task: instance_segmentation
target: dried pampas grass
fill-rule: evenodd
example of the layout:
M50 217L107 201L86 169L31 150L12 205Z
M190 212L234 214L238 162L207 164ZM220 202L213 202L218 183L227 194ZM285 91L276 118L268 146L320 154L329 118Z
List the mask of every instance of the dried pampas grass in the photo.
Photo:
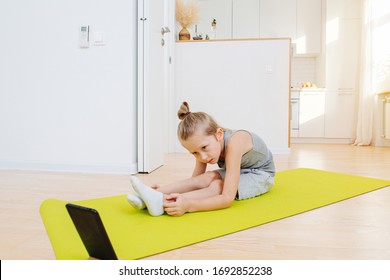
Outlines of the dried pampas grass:
M199 13L199 8L198 1L196 0L190 0L186 1L182 0L176 0L176 19L183 28L186 28L191 26L197 22L198 21Z

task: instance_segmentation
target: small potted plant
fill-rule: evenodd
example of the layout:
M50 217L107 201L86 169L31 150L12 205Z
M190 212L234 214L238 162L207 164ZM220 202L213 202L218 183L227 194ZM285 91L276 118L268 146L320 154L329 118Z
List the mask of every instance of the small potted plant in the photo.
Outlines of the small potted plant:
M217 22L215 18L214 17L211 23L211 30L213 35L213 39L216 39L217 37L216 32L217 26Z
M212 20L211 26L212 24L212 28L216 28L217 22L215 18Z

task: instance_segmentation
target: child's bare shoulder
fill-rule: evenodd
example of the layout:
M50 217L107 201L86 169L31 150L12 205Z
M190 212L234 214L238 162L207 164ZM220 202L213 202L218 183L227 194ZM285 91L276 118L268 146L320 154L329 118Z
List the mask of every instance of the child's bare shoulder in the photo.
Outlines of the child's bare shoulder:
M231 137L227 146L232 149L239 149L243 151L244 153L248 151L252 148L253 144L252 141L252 137L250 133L248 131L240 130L241 131L236 131Z

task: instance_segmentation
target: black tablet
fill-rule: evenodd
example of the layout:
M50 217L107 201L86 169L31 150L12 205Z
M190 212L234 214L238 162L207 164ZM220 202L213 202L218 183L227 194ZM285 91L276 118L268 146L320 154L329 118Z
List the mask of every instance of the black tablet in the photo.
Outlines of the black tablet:
M116 260L118 259L110 241L102 221L97 210L74 204L68 203L66 207L71 218L84 245L90 257L103 260Z

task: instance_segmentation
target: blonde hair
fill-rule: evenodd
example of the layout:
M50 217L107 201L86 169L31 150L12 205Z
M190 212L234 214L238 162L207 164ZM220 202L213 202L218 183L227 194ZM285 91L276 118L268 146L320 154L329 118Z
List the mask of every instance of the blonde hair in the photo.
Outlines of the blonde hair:
M177 132L180 140L187 140L197 129L203 127L205 135L214 135L219 127L216 121L208 114L204 112L190 112L189 106L187 102L183 102L180 107L177 114L181 122L179 123Z

